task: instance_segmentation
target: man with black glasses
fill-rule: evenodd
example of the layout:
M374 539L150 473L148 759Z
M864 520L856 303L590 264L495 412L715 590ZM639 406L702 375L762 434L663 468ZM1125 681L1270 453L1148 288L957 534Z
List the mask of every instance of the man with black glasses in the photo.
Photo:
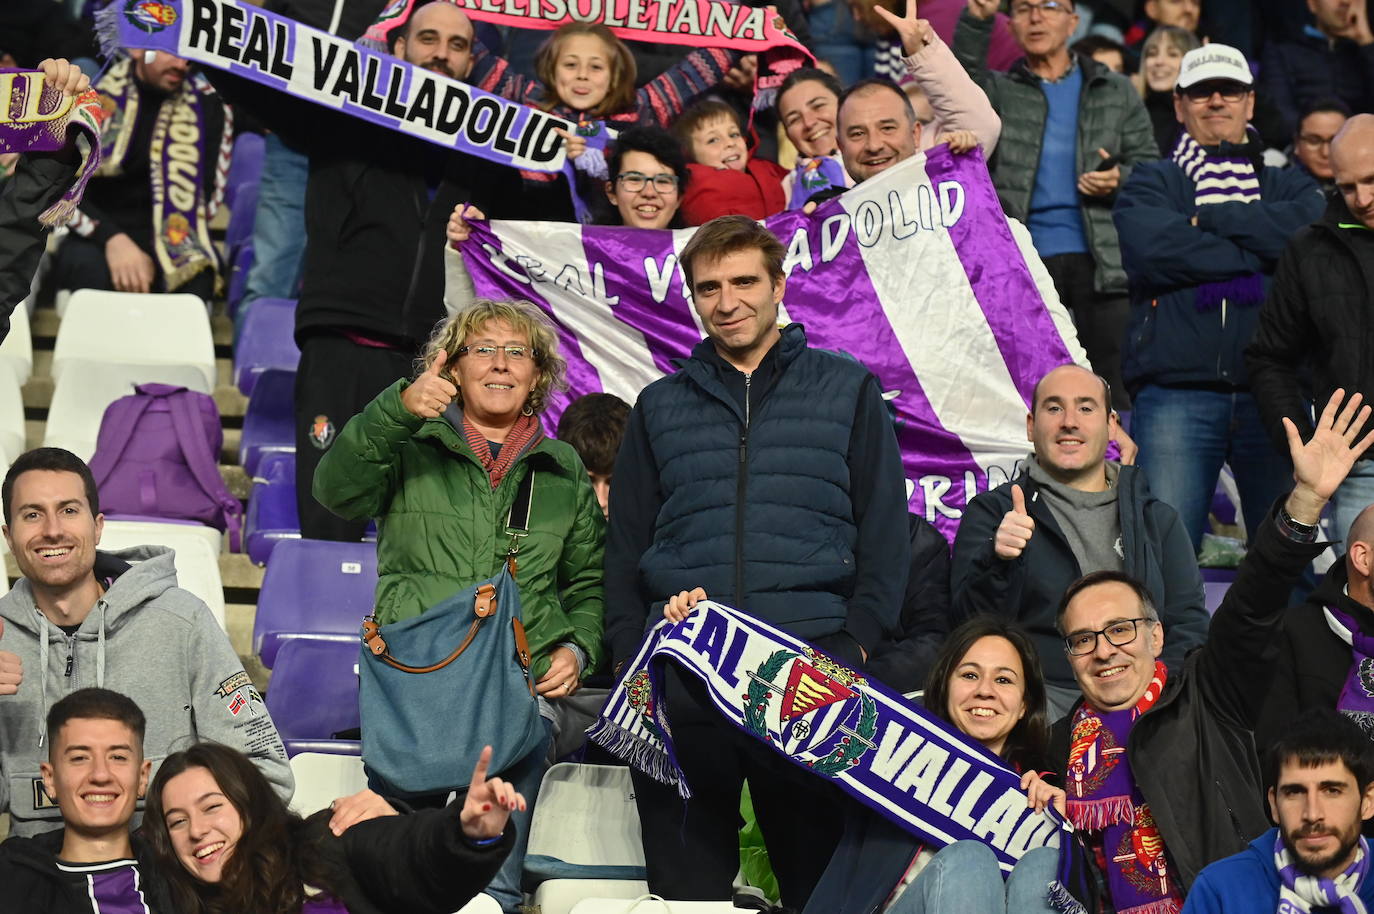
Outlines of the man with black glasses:
M1131 315L1121 370L1134 404L1130 431L1140 447L1140 463L1155 494L1178 511L1195 549L1199 549L1220 470L1225 462L1235 474L1247 531L1254 539L1272 503L1284 492L1292 471L1286 455L1271 443L1251 390L1244 356L1279 257L1292 235L1320 216L1325 203L1315 183L1301 172L1264 165L1262 140L1248 126L1255 104L1249 65L1239 50L1211 43L1184 55L1176 85L1174 113L1184 128L1169 160L1138 166L1121 191L1113 210L1131 289Z
M1214 617L1206 643L1178 666L1159 662L1167 635L1145 586L1128 575L1112 571L1094 572L1071 585L1059 605L1059 624L1065 651L1085 698L1053 730L1051 757L1063 761L1068 816L1088 844L1111 910L1177 911L1203 866L1244 849L1247 843L1268 829L1252 735L1276 666L1279 627L1288 592L1308 562L1325 547L1316 537L1321 511L1374 434L1358 438L1372 410L1340 389L1331 397L1306 445L1291 420L1284 420L1296 483L1285 501L1262 518L1237 578Z

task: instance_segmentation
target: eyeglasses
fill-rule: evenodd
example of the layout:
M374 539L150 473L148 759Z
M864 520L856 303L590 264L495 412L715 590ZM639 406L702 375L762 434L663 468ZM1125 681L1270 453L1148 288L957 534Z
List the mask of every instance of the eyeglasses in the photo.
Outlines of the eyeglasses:
M520 345L496 346L488 345L460 346L457 351L458 355L470 355L474 358L481 361L490 361L495 358L497 351L503 351L508 360L516 362L522 362L536 355L536 351L531 347Z
M1070 5L1060 0L1045 0L1039 3L1017 3L1012 6L1011 13L1013 18L1024 19L1029 19L1033 12L1039 11L1042 15L1049 17L1070 12Z
M1099 636L1105 636L1109 644L1116 646L1122 646L1133 642L1137 636L1139 623L1155 621L1144 617L1114 622L1103 630L1074 632L1064 637L1067 653L1073 656L1081 656L1093 653L1097 649Z
M1298 138L1300 144L1315 149L1330 147L1333 138L1309 134L1302 134Z
M626 191L636 193L644 189L647 182L652 181L655 189L662 193L670 193L676 191L678 184L678 177L672 174L662 173L651 176L638 172L626 172L617 175L617 180Z
M1194 103L1208 102L1214 94L1219 94L1224 101L1233 103L1242 100L1250 91L1249 87L1239 83L1227 83L1219 85L1214 83L1201 83L1179 90L1180 93Z

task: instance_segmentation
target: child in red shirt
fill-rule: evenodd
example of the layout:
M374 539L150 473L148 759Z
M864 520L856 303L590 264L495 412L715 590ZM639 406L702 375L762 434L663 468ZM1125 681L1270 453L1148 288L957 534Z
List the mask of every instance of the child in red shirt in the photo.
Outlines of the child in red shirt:
M736 111L726 103L715 99L706 99L693 105L680 116L672 128L689 160L688 169L691 176L680 209L687 226L699 226L719 216L737 214L759 219L781 212L786 204L782 181L789 172L776 163L750 156Z

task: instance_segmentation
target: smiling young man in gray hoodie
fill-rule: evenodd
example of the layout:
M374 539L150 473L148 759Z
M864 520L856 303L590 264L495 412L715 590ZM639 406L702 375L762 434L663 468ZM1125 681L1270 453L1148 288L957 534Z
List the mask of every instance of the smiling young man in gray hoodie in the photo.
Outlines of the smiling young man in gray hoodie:
M12 834L31 835L62 826L60 810L43 785L40 763L47 760L45 717L53 703L88 685L116 690L133 698L147 715L145 754L154 771L168 753L197 740L214 740L246 753L287 801L294 784L281 739L227 637L201 599L178 587L171 549L147 545L111 553L96 552L103 525L95 483L86 464L68 451L43 447L21 455L6 474L0 494L5 515L4 535L23 577L0 602L0 808L11 812Z

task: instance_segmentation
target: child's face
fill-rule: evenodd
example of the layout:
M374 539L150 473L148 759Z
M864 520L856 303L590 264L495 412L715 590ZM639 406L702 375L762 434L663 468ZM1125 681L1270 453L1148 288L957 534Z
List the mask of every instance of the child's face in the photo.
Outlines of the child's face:
M745 170L748 161L747 148L739 127L733 118L721 116L703 122L695 128L691 135L692 156L695 162L716 169Z
M573 35L563 40L555 65L555 92L562 102L577 111L585 111L595 108L608 96L611 86L613 52L603 40L594 35Z

